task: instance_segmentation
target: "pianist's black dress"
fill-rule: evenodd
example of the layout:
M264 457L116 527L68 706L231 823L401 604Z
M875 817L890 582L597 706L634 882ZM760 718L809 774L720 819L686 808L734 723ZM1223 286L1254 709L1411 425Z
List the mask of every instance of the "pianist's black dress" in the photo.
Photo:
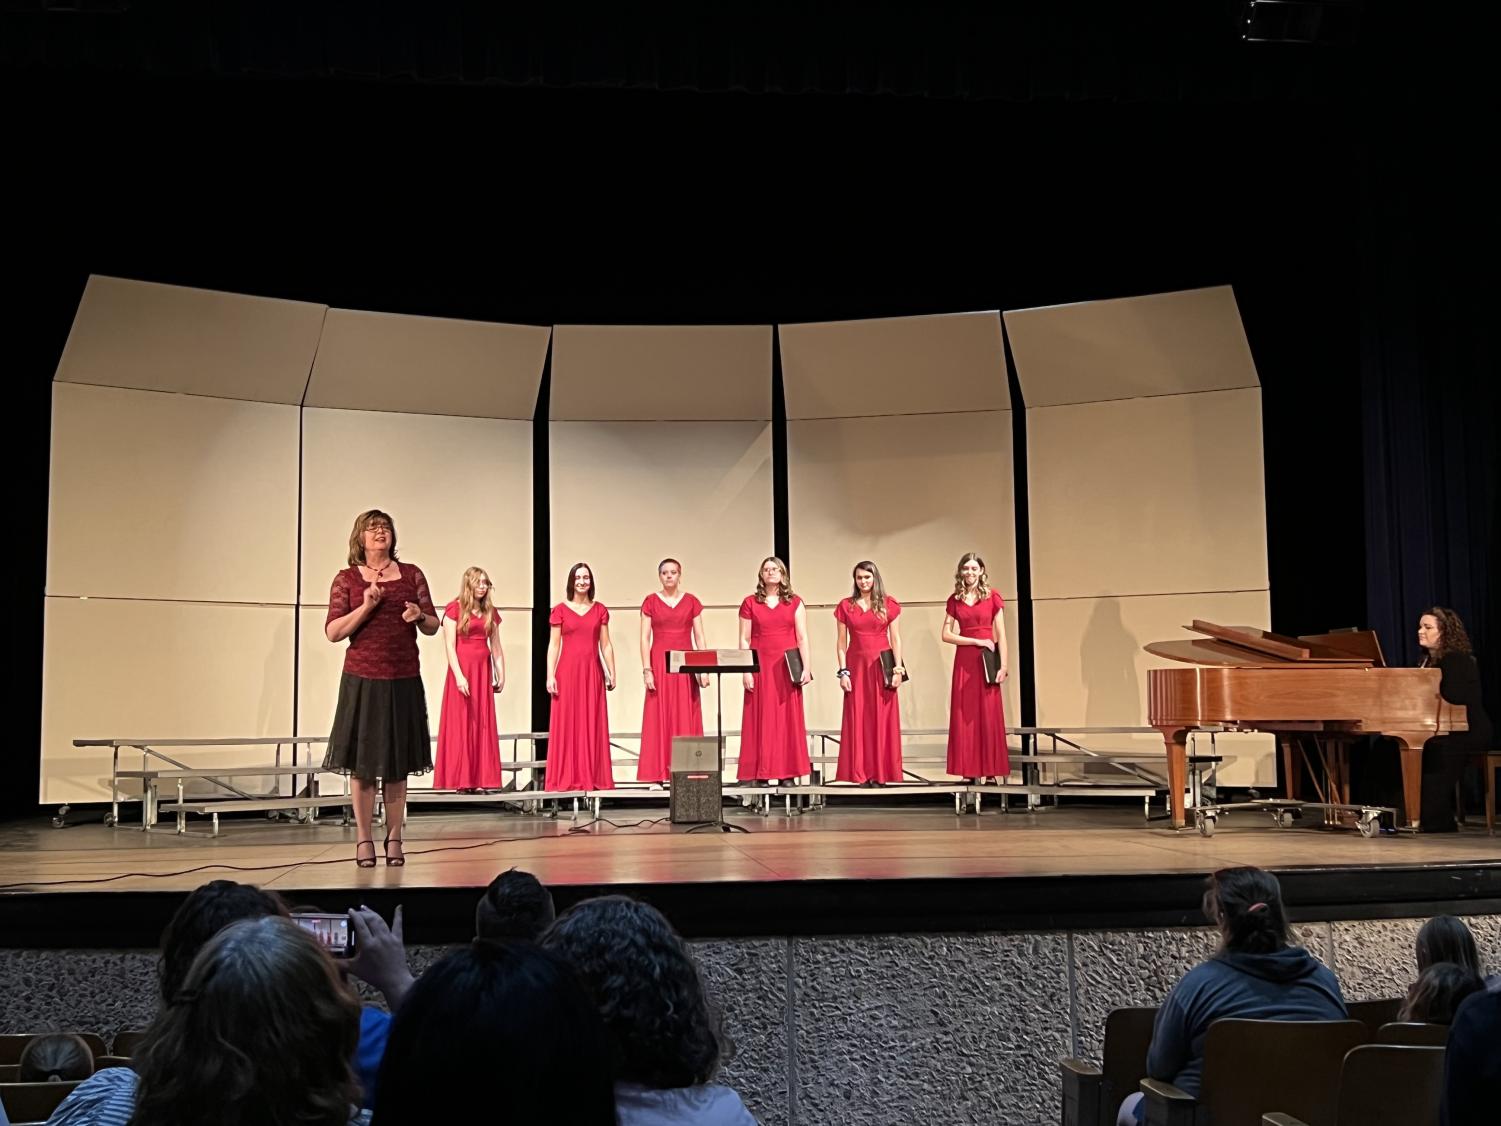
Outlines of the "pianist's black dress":
M1467 708L1468 731L1433 737L1424 744L1423 763L1421 827L1424 832L1454 831L1455 825L1455 787L1462 774L1467 756L1495 749L1492 725L1484 707L1478 665L1470 653L1449 652L1437 663L1441 673L1440 694L1444 701Z

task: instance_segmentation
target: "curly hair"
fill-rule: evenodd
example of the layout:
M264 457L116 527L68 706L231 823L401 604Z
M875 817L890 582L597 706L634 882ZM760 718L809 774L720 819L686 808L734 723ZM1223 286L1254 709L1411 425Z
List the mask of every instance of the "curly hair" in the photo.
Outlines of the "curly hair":
M510 939L535 942L556 918L552 895L533 874L513 868L501 873L491 881L476 907L475 932L478 939L501 940Z
M787 602L792 598L794 593L791 584L789 571L785 562L776 556L765 557L758 568L755 595L755 601L764 605L769 593L766 588L762 573L768 563L776 564L780 570L782 577L778 586L777 595L782 602Z
M1440 635L1438 648L1425 656L1423 666L1437 665L1449 653L1472 654L1471 643L1463 622L1453 609L1434 606L1424 610L1419 616L1433 616L1439 625Z
M980 574L975 589L977 602L989 598L991 590L988 584L988 575L984 560L976 552L966 552L960 559L956 567L954 578L954 595L962 600L966 592L966 588L962 571L964 566L971 561L978 563L980 568Z
M253 886L229 880L214 880L198 887L186 897L163 931L157 970L160 994L163 1002L170 1002L180 988L194 959L205 944L216 934L230 924L245 919L276 915L286 916L290 913L280 896Z
M268 917L235 922L213 937L194 960L181 988L149 1028L134 1063L139 1079L133 1126L192 1126L208 1121L233 1126L296 1122L302 1126L345 1126L361 1094L351 1066L360 1030L360 1006L330 958L313 937L288 918Z
M564 913L542 939L543 945L571 963L599 1008L614 1051L616 1080L657 1088L680 1088L708 1083L714 1076L727 1046L719 1021L709 1005L698 968L682 940L656 908L622 896L608 896L585 900Z

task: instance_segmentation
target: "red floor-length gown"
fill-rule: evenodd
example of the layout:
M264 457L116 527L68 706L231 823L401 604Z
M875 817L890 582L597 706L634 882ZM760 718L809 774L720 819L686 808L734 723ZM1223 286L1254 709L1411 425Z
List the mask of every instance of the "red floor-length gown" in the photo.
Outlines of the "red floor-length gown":
M471 691L467 698L460 692L452 668L447 672L443 694L434 785L438 789L501 789L503 785L499 754L498 733L490 650L481 615L471 615L467 625L456 626L456 658ZM460 615L460 604L456 599L445 607L444 618L457 623ZM497 613L494 620L498 629L501 618Z
M561 629L561 649L555 673L558 691L551 704L545 789L551 791L613 789L611 765L605 675L599 650L601 628L610 621L608 610L598 601L581 615L562 602L552 609L548 623Z
M655 689L645 694L637 779L643 782L667 781L671 771L671 740L676 735L703 735L703 723L699 684L695 675L667 673L666 656L668 650L693 649L692 623L702 612L702 604L693 594L682 594L675 608L654 592L644 600L641 611L652 623L651 665Z
M957 646L952 677L949 731L947 749L947 772L952 775L975 778L992 776L1003 778L1010 772L1000 685L990 685L985 682L982 649L977 646ZM993 591L989 597L970 606L956 596L950 596L946 605L946 613L955 620L962 636L979 639L992 638L994 617L1004 609L1003 598Z
M833 614L847 628L849 642L844 663L851 676L851 690L844 694L840 743L836 780L854 782L898 782L903 776L898 690L886 687L879 656L889 648L888 625L899 617L902 608L894 598L886 598L886 618L862 609L850 598L842 600Z
M802 600L794 596L770 607L749 596L742 602L738 616L751 622L750 646L757 654L760 671L754 675L755 689L745 694L738 773L739 780L784 780L808 775L811 771L801 689L794 685L784 657L787 650L797 648L795 613Z

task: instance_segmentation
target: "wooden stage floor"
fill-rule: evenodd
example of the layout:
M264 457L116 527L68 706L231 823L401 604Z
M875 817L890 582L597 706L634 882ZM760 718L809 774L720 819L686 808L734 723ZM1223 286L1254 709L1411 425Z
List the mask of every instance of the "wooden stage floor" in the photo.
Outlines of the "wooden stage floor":
M1501 861L1501 840L1473 823L1456 835L1362 837L1353 831L1270 827L1269 818L1244 814L1224 821L1214 838L1144 823L1136 808L1078 807L957 817L945 806L926 808L837 807L798 815L726 813L749 833L694 832L662 822L637 826L637 821L666 816L665 806L605 810L610 823L525 816L475 809L458 812L415 812L406 829L406 867L359 870L352 861L355 830L332 823L312 826L226 818L220 836L176 835L168 825L146 834L128 824L115 829L90 825L56 829L41 821L0 826L0 893L185 892L212 878L231 878L289 892L332 891L362 892L481 888L498 872L512 866L526 869L554 888L807 881L879 881L1203 874L1224 866L1250 864L1279 869L1344 869L1487 864Z

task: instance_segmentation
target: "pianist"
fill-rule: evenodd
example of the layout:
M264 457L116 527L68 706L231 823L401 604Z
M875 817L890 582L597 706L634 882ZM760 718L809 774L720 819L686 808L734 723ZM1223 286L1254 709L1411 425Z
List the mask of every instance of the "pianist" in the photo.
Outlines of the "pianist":
M1493 731L1482 700L1479 672L1463 622L1452 609L1434 606L1421 613L1418 626L1418 642L1425 652L1421 666L1441 669L1440 695L1446 702L1467 707L1468 731L1432 737L1424 746L1423 763L1421 829L1425 832L1453 832L1456 828L1454 803L1456 787L1468 755L1483 753L1493 749Z

